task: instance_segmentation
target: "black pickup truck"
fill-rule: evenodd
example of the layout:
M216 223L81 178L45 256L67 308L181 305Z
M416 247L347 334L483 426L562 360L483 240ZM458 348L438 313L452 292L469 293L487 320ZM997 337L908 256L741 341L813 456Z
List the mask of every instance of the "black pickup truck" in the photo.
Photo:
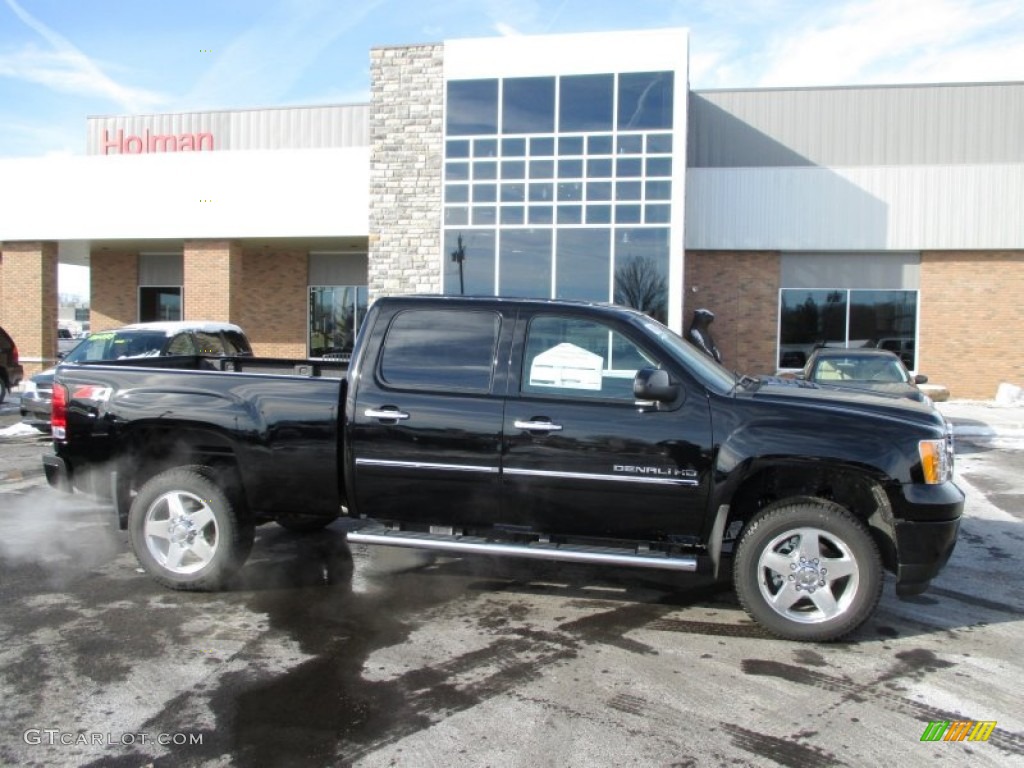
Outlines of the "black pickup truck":
M340 515L351 516L349 542L416 547L457 554L501 555L673 570L733 581L744 608L767 629L784 638L825 641L848 634L873 613L888 569L901 596L922 592L947 561L955 544L965 497L954 483L951 429L929 404L793 381L736 376L648 316L617 306L494 298L394 297L373 303L349 363L192 357L59 367L52 418L55 452L43 459L50 485L109 499L143 567L164 585L184 589L216 589L243 564L253 544L255 525L271 521L301 532L325 527Z

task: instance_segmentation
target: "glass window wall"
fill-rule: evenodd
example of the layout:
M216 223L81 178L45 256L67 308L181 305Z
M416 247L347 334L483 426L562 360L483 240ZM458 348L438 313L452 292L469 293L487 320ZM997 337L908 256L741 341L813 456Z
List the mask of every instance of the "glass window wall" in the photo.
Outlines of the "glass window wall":
M448 82L446 114L444 225L444 292L454 294L483 294L621 302L667 321L673 156L672 135L673 73L651 72Z
M312 358L337 359L348 360L351 355L356 336L367 309L368 297L366 286L310 286L309 353Z
M916 369L916 336L918 292L914 290L800 289L782 289L780 296L779 347L778 364L780 368L801 368L815 348L823 346L850 347L874 347L888 349L899 355L909 369Z
M182 317L182 290L180 286L170 287L145 286L139 288L139 322L168 321L180 321Z

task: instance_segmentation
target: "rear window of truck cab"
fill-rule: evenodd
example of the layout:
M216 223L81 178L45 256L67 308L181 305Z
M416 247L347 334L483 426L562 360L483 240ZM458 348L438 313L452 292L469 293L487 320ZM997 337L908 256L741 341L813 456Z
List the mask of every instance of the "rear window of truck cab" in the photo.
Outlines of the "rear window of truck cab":
M489 311L465 311L445 309L404 310L394 317L387 332L379 365L379 377L388 387L437 391L451 390L486 393L490 390L501 319L497 313Z

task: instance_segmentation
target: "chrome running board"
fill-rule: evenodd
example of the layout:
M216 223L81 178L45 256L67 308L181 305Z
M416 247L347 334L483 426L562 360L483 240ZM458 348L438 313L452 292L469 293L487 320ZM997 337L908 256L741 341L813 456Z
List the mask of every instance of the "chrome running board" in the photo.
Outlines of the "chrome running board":
M447 536L377 529L371 531L352 531L347 534L347 540L352 543L406 547L464 554L519 557L526 558L695 572L698 566L697 558L693 556L682 556L604 547L595 547L545 543L522 544L488 540L483 538L463 536Z

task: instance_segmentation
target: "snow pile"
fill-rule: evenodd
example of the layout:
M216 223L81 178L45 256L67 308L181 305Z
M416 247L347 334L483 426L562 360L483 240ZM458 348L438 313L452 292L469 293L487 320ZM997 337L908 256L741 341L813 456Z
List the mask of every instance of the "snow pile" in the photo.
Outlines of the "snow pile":
M998 388L995 399L995 404L1003 406L1024 406L1024 389L1018 386L1007 383L1001 383Z
M0 438L4 438L28 436L37 436L44 433L30 425L23 423L18 423L6 428L0 429Z

